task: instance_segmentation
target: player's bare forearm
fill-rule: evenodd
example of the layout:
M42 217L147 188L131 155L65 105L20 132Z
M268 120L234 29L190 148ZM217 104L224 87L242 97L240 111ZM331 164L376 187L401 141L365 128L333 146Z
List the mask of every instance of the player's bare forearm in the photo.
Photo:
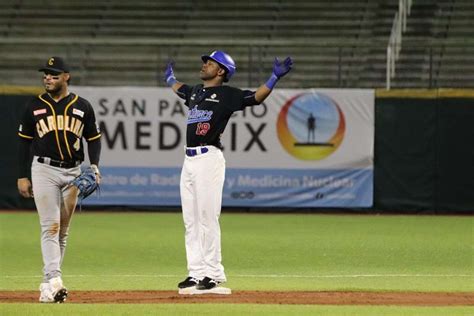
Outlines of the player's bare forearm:
M179 82L175 82L177 83L174 83L171 87L176 94L181 87L182 85L183 87L183 83Z
M263 102L270 94L272 90L268 88L265 84L263 84L256 90L255 95L255 99L259 104Z

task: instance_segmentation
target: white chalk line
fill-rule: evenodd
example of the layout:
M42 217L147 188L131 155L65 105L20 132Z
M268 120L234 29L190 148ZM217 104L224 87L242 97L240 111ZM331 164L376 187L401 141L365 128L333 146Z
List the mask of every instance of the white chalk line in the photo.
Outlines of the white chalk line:
M322 278L447 278L456 277L458 278L463 277L474 278L474 275L460 274L359 274L337 275L295 275L273 274L264 274L260 275L246 274L235 274L237 275L228 274L228 277L243 278L307 278L315 279ZM183 275L155 274L103 274L99 275L89 274L82 274L70 275L68 274L64 277L71 278L88 278L92 277L111 278L121 277L124 278L179 278ZM6 279L25 279L42 277L42 275L6 275L0 277Z

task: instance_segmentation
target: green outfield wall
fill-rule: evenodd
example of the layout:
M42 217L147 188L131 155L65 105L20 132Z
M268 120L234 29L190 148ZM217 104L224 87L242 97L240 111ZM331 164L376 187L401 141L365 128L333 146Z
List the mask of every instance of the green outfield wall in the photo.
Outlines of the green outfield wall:
M375 121L374 204L378 210L427 210L461 212L472 212L474 205L473 193L474 185L474 148L472 141L474 134L474 90L412 90L378 91L376 95Z
M377 90L375 103L374 178L374 211L422 211L471 213L474 208L474 147L472 142L474 138L474 89L449 89L411 90ZM18 136L17 131L19 119L27 100L42 91L35 87L0 87L0 107L3 111L0 120L1 145L3 152L0 158L0 209L34 208L32 201L21 198L16 191L16 181L18 172L17 161Z

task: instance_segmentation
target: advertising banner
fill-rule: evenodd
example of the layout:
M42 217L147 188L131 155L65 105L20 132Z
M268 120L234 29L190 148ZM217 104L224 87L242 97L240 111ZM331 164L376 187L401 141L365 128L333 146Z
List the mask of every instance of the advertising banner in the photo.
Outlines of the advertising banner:
M260 105L246 108L243 112L236 112L229 122L221 140L227 167L223 198L223 206L268 207L371 207L373 202L374 91L369 89L277 89ZM183 101L168 88L102 87L71 87L71 91L89 100L95 109L96 117L102 132L102 151L100 168L103 175L101 195L84 200L85 205L137 205L180 206L179 179L184 156L187 109Z

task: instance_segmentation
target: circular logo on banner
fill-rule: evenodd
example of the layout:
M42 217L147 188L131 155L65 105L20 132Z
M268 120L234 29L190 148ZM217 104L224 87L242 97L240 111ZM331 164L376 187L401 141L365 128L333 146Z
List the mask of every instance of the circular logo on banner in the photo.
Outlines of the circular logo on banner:
M277 122L277 131L280 142L286 151L291 155L302 160L320 160L325 158L335 152L342 142L345 132L345 120L344 115L337 103L325 94L312 92L295 96L286 102L279 114Z

